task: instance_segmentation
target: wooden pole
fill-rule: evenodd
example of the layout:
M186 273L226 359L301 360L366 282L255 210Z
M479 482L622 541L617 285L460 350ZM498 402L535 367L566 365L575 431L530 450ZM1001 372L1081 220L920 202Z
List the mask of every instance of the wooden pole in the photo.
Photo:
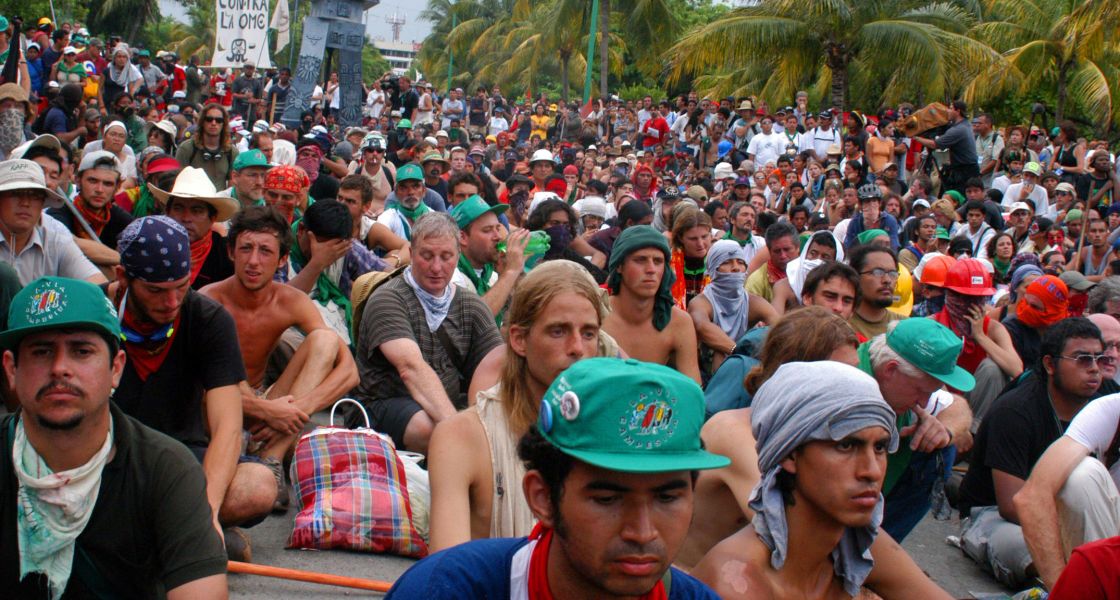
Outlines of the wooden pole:
M271 577L289 580L367 590L376 592L385 593L392 587L392 583L381 581L291 569L234 561L228 561L228 573L233 573Z

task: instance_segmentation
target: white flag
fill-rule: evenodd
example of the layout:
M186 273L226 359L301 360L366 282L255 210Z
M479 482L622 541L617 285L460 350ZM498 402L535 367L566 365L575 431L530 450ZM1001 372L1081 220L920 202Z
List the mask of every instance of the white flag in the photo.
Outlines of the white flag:
M279 52L284 47L289 44L290 40L289 34L290 28L290 19L287 0L277 0L269 27L277 32L275 52Z

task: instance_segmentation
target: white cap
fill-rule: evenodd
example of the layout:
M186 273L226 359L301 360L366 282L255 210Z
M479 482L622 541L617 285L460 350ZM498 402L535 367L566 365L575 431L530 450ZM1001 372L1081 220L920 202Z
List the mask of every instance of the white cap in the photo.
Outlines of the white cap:
M530 164L541 161L546 161L551 163L555 162L553 153L546 149L541 149L534 152L530 160Z
M95 163L107 159L111 159L113 165L112 169L119 174L121 173L121 166L118 159L113 153L103 150L86 153L83 156L77 172L81 173L94 167ZM109 168L104 165L98 168Z
M531 215L536 208L542 203L550 199L562 200L558 195L553 192L545 191L540 192L536 192L533 197L532 201L530 203L528 212L525 214Z
M1015 202L1010 205L1008 213L1011 214L1015 213L1017 211L1022 210L1032 212L1031 206L1024 202Z
M46 147L62 155L62 145L59 139L53 135L49 134L43 134L14 148L9 155L10 158L22 158L32 147Z
M911 210L919 207L923 207L928 209L932 207L927 200L923 199L917 199L912 203Z
M183 90L177 90L173 92L172 97L174 99L185 99L186 97L186 92Z
M588 151L595 150L597 151L598 150L596 145L594 144L592 144L585 149Z
M78 52L77 48L73 46L66 46L63 51L63 55L70 54L77 54Z
M443 130L440 130L436 132L435 136L436 138L441 137L449 138L449 135L447 131Z
M14 159L0 162L0 191L23 190L30 189L43 191L58 200L63 200L57 192L46 187L44 173L41 166L33 161L22 159Z
M606 218L606 202L604 198L597 196L586 196L580 201L579 214L580 217L587 216L593 216L602 218Z
M424 138L426 142L434 146L438 145L438 141L435 137L429 136L428 136Z
M735 174L731 164L726 162L720 162L714 167L713 178L719 180L734 177Z
M261 119L254 121L252 128L253 132L261 132L268 131L270 126L268 121Z

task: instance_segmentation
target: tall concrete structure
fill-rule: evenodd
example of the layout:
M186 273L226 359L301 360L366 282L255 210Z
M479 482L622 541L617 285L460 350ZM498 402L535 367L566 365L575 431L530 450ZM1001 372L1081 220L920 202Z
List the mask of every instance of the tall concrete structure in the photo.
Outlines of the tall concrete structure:
M381 0L312 0L312 8L308 17L304 20L302 37L297 66L292 77L292 87L282 119L286 126L298 126L302 112L308 109L315 86L322 76L323 60L330 54L337 54L340 92L340 106L336 120L343 126L359 125L361 121L363 97L361 65L361 53L365 38L365 28L362 22L363 12L378 4Z

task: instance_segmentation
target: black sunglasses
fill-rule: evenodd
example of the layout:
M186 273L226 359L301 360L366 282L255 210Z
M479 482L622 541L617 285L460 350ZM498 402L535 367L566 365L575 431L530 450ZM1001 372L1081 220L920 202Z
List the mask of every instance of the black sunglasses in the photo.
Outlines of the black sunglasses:
M205 122L216 123L224 123L224 117L205 116L204 119Z

